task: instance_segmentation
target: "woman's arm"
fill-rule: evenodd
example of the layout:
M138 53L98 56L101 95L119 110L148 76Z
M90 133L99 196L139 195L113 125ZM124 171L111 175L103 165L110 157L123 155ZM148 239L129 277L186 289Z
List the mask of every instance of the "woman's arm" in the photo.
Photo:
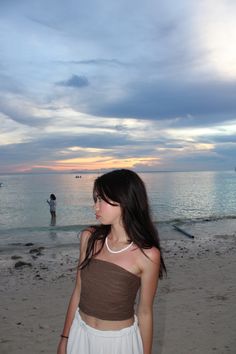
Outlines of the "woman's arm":
M65 337L61 337L58 347L57 352L57 354L66 354L67 341L69 340L65 338L69 336L70 327L71 327L75 314L76 311L78 307L80 294L80 273L78 270L77 275L77 277L76 284L70 299L65 319L64 327L62 333L63 336L65 336Z
M78 307L80 296L81 283L80 278L80 270L78 270L77 273L76 279L76 283L70 299L65 319L64 326L62 333L63 336L68 337L69 333L75 314L76 311ZM80 240L80 250L79 265L83 259L84 259L87 245L87 242L90 235L90 233L86 231L85 231L81 233ZM58 354L65 354L66 352L67 342L67 338L61 337L61 339L58 346L57 353Z
M152 249L145 250L145 254L149 257L144 256L142 257L141 266L141 285L139 301L137 314L141 336L143 344L144 354L152 354L153 330L153 304L154 298L157 288L160 266L160 253L158 249L153 247Z

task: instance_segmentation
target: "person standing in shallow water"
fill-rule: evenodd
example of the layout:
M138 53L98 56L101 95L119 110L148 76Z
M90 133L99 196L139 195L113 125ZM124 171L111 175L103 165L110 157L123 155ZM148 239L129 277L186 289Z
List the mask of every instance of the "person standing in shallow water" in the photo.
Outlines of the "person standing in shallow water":
M51 194L50 196L50 200L47 200L48 205L49 203L51 218L51 225L55 225L56 219L56 198L55 194Z
M157 230L151 220L146 189L144 183L136 173L125 169L111 171L99 177L94 181L93 194L95 215L100 224L89 227L80 234L80 255L76 283L70 300L64 325L57 351L58 354L151 354L153 337L153 303L158 281L166 270L162 254ZM136 314L134 310L135 298L139 291Z

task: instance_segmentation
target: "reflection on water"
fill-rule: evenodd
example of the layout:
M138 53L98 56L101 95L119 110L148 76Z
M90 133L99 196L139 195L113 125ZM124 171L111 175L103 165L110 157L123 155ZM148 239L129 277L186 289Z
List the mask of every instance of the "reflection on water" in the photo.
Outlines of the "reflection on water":
M50 193L57 194L57 220L51 220L51 227L57 228L86 225L95 223L94 211L91 207L92 202L92 190L94 179L98 176L94 174L85 174L78 178L71 174L53 175L22 175L0 176L5 188L0 188L0 231L5 231L12 228L18 232L24 228L44 228L49 226L48 213L48 206L45 201ZM236 214L236 173L232 171L223 171L219 172L184 172L140 173L147 187L154 221L170 221L178 219L191 219L232 216Z
M153 213L155 221L166 221L178 219L191 219L193 220L201 218L224 217L236 215L236 175L234 171L220 171L212 172L184 172L162 173L146 173L141 174L146 184L151 203Z
M58 237L57 234L58 233L54 231L50 231L49 233L49 237L52 241L56 241Z
M51 217L51 221L50 225L52 226L56 226L56 217L54 216Z

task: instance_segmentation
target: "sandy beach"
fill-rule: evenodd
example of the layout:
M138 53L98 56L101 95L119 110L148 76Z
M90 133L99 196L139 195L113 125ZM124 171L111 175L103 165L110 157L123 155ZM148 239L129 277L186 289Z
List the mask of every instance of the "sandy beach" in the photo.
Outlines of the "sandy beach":
M236 279L235 274L236 262L236 225L231 224L231 229L227 228L227 235L222 232L223 228L217 228L218 232L213 231L209 222L203 235L203 227L193 226L187 230L194 234L195 238L191 239L183 235L176 236L175 239L163 239L162 245L168 272L168 277L160 281L154 307L155 323L153 354L236 354ZM63 324L69 298L73 288L79 249L79 244L54 248L34 243L21 245L2 250L0 254L0 292L1 296L0 309L1 316L0 333L0 354L37 354L42 353L51 354L56 353L56 349Z

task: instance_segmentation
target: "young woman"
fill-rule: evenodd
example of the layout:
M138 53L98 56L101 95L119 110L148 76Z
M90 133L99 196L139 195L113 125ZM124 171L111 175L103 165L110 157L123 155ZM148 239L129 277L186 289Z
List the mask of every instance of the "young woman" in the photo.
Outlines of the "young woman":
M95 179L93 192L95 215L100 224L93 226L82 232L81 237L80 257L76 282L70 301L58 349L57 354L152 354L153 327L153 302L157 287L158 278L162 276L165 266L162 255L157 231L151 220L146 190L144 183L136 173L130 170L120 169L105 174ZM134 306L137 292L139 291L138 304Z
M47 200L48 205L49 203L51 218L51 226L55 226L56 222L56 198L55 194L51 194L50 196L50 200Z

